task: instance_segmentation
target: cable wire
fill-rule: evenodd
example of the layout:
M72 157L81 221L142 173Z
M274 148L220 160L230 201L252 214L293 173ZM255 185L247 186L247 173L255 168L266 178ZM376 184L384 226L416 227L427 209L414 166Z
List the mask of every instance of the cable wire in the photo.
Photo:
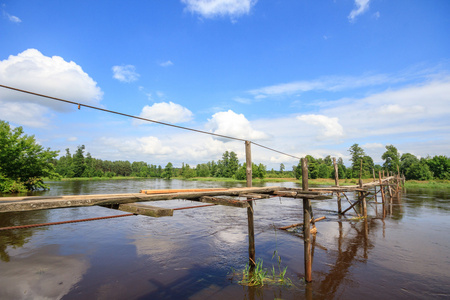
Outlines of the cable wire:
M0 87L20 92L37 96L53 100L67 103L76 105L80 109L81 107L85 107L105 112L123 116L140 120L145 121L176 128L190 131L209 135L228 139L240 141L247 141L247 140L239 138L209 132L191 128L181 126L163 122L131 115L119 112L98 107L64 99L59 98L37 93L25 90L4 85L0 84ZM301 159L301 158L296 156L285 153L262 145L251 141L248 141L251 143L262 148L287 156L294 158Z

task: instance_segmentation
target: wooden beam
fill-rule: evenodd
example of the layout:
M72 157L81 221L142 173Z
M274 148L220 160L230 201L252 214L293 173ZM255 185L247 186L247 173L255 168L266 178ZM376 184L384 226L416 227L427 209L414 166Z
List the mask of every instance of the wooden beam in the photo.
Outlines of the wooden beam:
M195 192L176 193L148 195L139 193L121 194L76 195L66 196L42 196L20 197L0 197L0 212L26 211L59 208L101 205L111 205L137 202L154 201L178 199L187 199L185 200L197 199L203 196L217 196L221 195L228 196L238 196L243 193L272 193L282 188L279 187L255 187L253 188L237 188L217 191Z
M173 211L172 209L157 207L147 205L143 204L133 203L129 203L127 204L123 204L119 205L119 210L132 213L149 216L154 217L173 216Z
M200 198L200 202L211 203L228 206L238 207L242 208L246 208L249 207L249 203L246 201L242 201L229 198L223 198L207 196L204 196Z
M147 194L162 194L191 192L197 192L216 191L223 191L228 189L226 188L208 188L206 189L159 189L151 190L153 189L147 190L140 190L140 193Z

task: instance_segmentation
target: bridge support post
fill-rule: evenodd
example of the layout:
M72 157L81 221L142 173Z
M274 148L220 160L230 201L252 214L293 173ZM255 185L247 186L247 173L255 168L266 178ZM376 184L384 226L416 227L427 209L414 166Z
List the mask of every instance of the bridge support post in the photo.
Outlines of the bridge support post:
M248 201L249 206L247 207L248 225L248 229L249 251L249 261L250 271L254 270L256 263L255 239L254 234L254 218L253 201ZM252 170L251 147L251 141L245 141L246 165L246 173L247 187L252 187Z
M304 244L304 254L305 276L305 280L307 283L312 282L312 268L311 245L311 223L310 221L312 217L312 211L310 202L310 198L303 198L303 222ZM301 159L302 171L302 187L303 191L308 191L309 188L308 183L308 172L307 161L306 157Z

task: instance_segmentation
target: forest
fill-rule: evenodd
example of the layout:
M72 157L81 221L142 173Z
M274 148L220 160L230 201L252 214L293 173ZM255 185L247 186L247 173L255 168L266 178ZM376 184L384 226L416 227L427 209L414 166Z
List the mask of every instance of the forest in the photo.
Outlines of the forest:
M246 163L241 164L235 152L225 151L220 159L191 166L184 162L181 167L174 167L170 161L164 167L142 161L135 162L123 161L112 161L93 158L89 152L85 153L85 145L78 146L73 155L67 147L65 155L58 157L59 151L53 151L38 144L33 136L26 135L21 127L12 128L7 122L0 121L0 192L6 193L40 189L46 189L44 179L79 178L106 178L119 177L164 178L168 179L176 177L186 179L197 177L231 178L243 181L246 177ZM450 158L443 155L419 158L410 153L400 154L394 145L386 145L386 150L382 155L383 165L375 164L372 158L366 154L364 149L357 144L353 144L348 150L352 166L345 166L341 157L337 159L339 178L343 179L358 178L362 169L361 178L371 178L373 173L383 170L395 173L399 170L407 180L429 180L433 179L450 180ZM279 170L267 170L266 166L261 163L252 163L253 178L301 178L300 162L287 169L284 164L280 164ZM322 158L316 158L307 154L309 173L309 179L326 178L334 178L334 172L333 159L329 156Z
M108 177L121 176L163 178L169 179L175 177L187 178L202 177L233 178L239 180L245 180L246 163L241 164L235 152L224 151L222 158L217 161L211 161L193 166L183 163L180 168L175 168L169 161L164 168L155 164L149 164L145 162L111 161L92 158L90 154L84 154L85 146L78 146L73 156L67 148L66 155L54 160L55 171L63 177L67 178L86 177ZM383 170L395 173L399 171L408 180L450 179L450 158L442 155L432 157L418 158L409 152L400 155L396 147L392 145L386 145L386 150L381 157L384 162L382 165L374 164L373 160L357 143L348 148L352 163L350 167L345 166L341 157L337 159L339 178L359 178L362 160L362 178L372 178L374 169L376 174ZM301 178L300 161L297 165L293 165L290 170L286 170L285 165L281 164L278 170L267 170L265 165L252 163L253 178ZM329 155L324 158L315 158L311 155L307 155L309 174L309 179L326 178L334 178L333 160Z

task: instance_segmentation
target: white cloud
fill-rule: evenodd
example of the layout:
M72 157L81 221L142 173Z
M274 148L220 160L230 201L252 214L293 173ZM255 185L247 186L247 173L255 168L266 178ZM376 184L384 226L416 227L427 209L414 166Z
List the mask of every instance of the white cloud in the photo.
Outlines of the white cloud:
M114 78L122 82L132 82L138 80L139 76L140 76L136 71L136 70L135 66L131 65L124 65L122 66L113 66L112 68L113 74L113 78Z
M196 13L206 18L212 18L216 16L224 16L228 15L231 17L236 17L247 14L249 13L252 7L256 4L257 0L182 0L180 1L186 5L186 9L194 13Z
M259 131L253 129L250 122L247 120L243 114L237 114L230 110L226 112L221 112L215 113L206 125L207 129L216 134L254 141L259 140L267 139L268 135L263 132Z
M164 67L168 67L173 65L173 62L169 60L168 61L160 63L160 66Z
M58 56L49 57L44 55L36 49L28 49L16 56L12 55L0 62L0 81L4 85L26 90L55 97L92 105L98 105L103 95L103 93L95 81L74 62L67 62L62 57ZM2 88L0 90L0 119L24 125L36 127L43 126L48 124L51 110L64 111L69 111L71 106L67 104Z
M3 12L3 16L7 18L10 21L14 23L19 23L23 21L18 17L13 15L11 15L8 13L3 9L2 12Z
M247 92L251 94L257 99L262 99L271 96L278 96L289 95L297 93L313 91L329 91L333 92L369 86L381 85L388 82L392 83L402 79L394 79L389 76L381 74L375 75L364 75L356 77L348 76L330 76L308 81L296 81L288 83L278 84L251 90Z
M308 123L315 126L319 134L315 137L320 140L341 138L344 134L343 128L340 124L338 118L336 117L331 118L323 115L308 114L310 115L302 115L297 117L298 120Z
M194 114L188 109L178 104L171 102L167 103L162 101L161 103L156 103L151 106L146 105L142 110L140 117L157 121L163 122L174 123L178 123L187 122L191 120ZM145 121L139 121L137 123L141 124Z
M370 0L355 0L355 4L356 8L353 9L350 13L348 17L348 18L350 22L354 22L357 16L361 15L369 9L369 4Z

